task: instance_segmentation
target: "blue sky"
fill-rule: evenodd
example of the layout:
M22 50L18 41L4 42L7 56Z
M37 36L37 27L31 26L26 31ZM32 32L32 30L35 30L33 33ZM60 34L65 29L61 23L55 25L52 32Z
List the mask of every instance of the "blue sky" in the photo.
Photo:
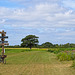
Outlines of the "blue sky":
M4 30L5 31L8 33L6 34L10 37L6 40L8 40L10 45L20 45L21 43L21 39L28 35L35 35L39 37L39 44L41 44L45 42L50 42L54 44L60 44L71 43L75 43L75 0L0 0L0 31Z

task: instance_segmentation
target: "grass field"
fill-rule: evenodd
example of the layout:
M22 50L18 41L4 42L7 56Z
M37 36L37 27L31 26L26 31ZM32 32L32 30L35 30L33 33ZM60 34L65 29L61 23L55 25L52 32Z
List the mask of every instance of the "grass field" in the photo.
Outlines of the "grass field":
M71 67L72 63L72 61L68 61L60 62L58 59L57 61L56 54L51 53L45 50L41 50L35 51L36 50L30 51L22 51L25 49L20 49L20 52L19 49L14 49L19 51L17 52L18 51L13 52L11 48L10 50L12 51L7 51L6 54L7 54L7 58L6 59L7 63L5 64L0 63L0 75L75 75L75 69Z

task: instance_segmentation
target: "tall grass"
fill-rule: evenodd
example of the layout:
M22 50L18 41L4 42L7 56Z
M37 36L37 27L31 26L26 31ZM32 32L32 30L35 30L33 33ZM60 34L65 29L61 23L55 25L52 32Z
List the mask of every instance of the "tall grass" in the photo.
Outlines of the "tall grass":
M75 61L74 59L72 66L73 67L75 68Z

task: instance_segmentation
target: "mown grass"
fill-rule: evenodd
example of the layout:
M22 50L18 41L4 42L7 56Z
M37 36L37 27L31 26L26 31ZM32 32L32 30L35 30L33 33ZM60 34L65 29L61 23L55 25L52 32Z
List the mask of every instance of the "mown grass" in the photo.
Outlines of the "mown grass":
M68 61L60 62L58 59L57 61L56 54L48 52L46 49L42 51L42 50L35 51L35 50L30 51L26 51L22 52L22 50L26 50L25 49L15 49L16 50L18 51L16 51L14 52L13 53L14 49L9 50L10 51L7 51L8 49L6 51L7 58L6 59L7 63L5 64L0 63L0 75L75 75L75 69L69 66L73 65L72 64L72 61ZM18 50L20 50L19 52Z

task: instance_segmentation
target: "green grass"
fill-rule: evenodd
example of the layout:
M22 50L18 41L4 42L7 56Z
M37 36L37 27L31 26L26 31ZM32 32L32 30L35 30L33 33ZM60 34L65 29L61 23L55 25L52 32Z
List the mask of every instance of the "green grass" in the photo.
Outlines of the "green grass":
M68 61L60 62L58 59L57 61L56 54L51 53L45 50L41 51L43 50L34 51L36 50L28 51L26 51L22 52L20 51L24 49L16 49L17 51L15 51L15 52L11 50L12 51L6 51L7 57L6 59L7 63L5 64L0 63L0 75L75 75L75 69L71 67L69 66L71 66L73 62L72 61ZM17 52L18 50L20 52Z
M47 51L49 49L47 48L39 48L41 49L37 48L31 48L33 49L27 48L5 48L5 52L8 53L18 53L28 51ZM2 49L3 48L0 48L0 53Z
M14 53L18 53L27 51L45 51L52 52L56 54L63 51L70 51L75 50L75 48L33 48L30 50L30 48L5 48L6 53L11 53L9 52ZM0 53L2 49L3 48L0 48Z

